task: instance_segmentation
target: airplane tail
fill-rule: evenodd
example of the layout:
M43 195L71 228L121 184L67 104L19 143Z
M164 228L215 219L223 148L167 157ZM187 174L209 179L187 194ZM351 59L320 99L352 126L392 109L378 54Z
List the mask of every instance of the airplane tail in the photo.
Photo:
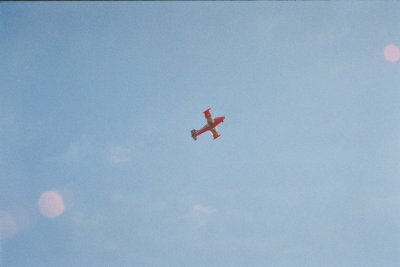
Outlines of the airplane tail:
M192 138L195 140L197 140L197 130L193 129L191 132Z
M209 108L207 109L203 112L206 118L211 118L212 117L211 114L210 109L212 108Z

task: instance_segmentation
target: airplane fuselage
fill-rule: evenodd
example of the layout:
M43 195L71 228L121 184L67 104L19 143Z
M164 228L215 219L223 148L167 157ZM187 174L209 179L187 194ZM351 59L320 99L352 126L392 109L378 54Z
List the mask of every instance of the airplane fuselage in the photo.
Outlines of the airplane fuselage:
M213 129L219 125L220 123L224 121L225 117L223 115L222 117L218 117L214 118L214 123L210 125L206 124L204 127L197 131L197 136L207 131L209 131Z
M220 135L217 130L217 126L222 122L224 122L225 118L225 116L224 116L213 118L212 117L210 110L212 108L208 108L203 112L205 117L207 121L207 123L204 127L199 130L197 130L193 129L191 132L192 138L195 140L197 140L197 136L198 136L207 131L210 131L212 134L214 139L216 139L221 136Z
M197 140L197 136L198 136L205 132L210 131L211 131L214 139L218 138L220 136L216 129L217 126L222 122L224 122L225 118L225 116L217 117L213 119L209 115L208 122L204 127L199 130L195 130L195 129L191 131L192 136L194 140ZM207 118L208 116L207 111L205 111L206 115Z

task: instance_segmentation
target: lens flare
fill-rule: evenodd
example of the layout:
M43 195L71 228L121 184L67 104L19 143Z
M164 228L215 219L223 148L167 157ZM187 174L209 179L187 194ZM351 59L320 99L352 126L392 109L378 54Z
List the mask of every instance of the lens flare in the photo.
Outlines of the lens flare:
M399 60L400 60L400 48L393 44L388 44L384 49L384 56L387 61L391 62L395 62Z
M17 226L15 220L13 216L7 212L3 211L0 211L0 239L4 239L13 236L17 231Z
M42 215L49 218L53 218L58 216L62 214L65 210L65 206L64 201L62 197L58 192L54 191L47 191L42 194L39 199L38 204L39 209Z

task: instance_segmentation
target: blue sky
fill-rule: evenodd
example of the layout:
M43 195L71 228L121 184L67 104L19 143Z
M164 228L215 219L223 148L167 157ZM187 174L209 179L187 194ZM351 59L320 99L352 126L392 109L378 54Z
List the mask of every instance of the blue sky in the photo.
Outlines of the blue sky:
M400 266L399 99L400 62L387 62L382 53L388 44L400 45L400 4L396 2L358 2L115 2L1 3L0 8L0 222L0 267L29 266L301 266ZM219 128L221 137L215 141L205 133L195 143L190 136L190 130L206 124L202 112L209 106L214 116L226 116L226 122ZM55 190L63 199L66 209L57 217L49 218L40 213L38 202L41 194Z

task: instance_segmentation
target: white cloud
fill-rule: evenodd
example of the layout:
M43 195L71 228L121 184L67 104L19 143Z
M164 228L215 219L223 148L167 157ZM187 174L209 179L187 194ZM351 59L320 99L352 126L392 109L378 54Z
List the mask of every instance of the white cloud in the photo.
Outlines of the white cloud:
M86 154L84 148L83 148L81 143L75 142L69 145L66 151L62 156L62 159L66 160L64 161L69 161L76 162L82 160Z
M210 207L204 206L200 204L194 204L191 209L193 214L201 216L207 216L215 212L216 210Z
M60 153L60 154L48 157L44 159L44 162L50 163L51 162L72 163L79 163L88 158L90 153L90 148L87 142L79 141L75 141L71 143L65 148L64 152Z
M189 214L189 218L195 222L197 224L201 226L207 223L210 217L211 216L216 213L216 209L200 204L195 204L191 206Z
M103 145L97 145L90 142L84 137L83 140L71 142L61 154L47 158L46 161L55 161L67 163L78 163L90 159L95 160L99 160L104 159L113 166L118 166L127 164L131 162L134 156L134 149L130 147L126 146L116 145L112 144L104 147Z
M126 147L115 145L109 145L106 152L107 154L107 160L114 166L126 164L130 162L131 162L133 155L133 149Z

